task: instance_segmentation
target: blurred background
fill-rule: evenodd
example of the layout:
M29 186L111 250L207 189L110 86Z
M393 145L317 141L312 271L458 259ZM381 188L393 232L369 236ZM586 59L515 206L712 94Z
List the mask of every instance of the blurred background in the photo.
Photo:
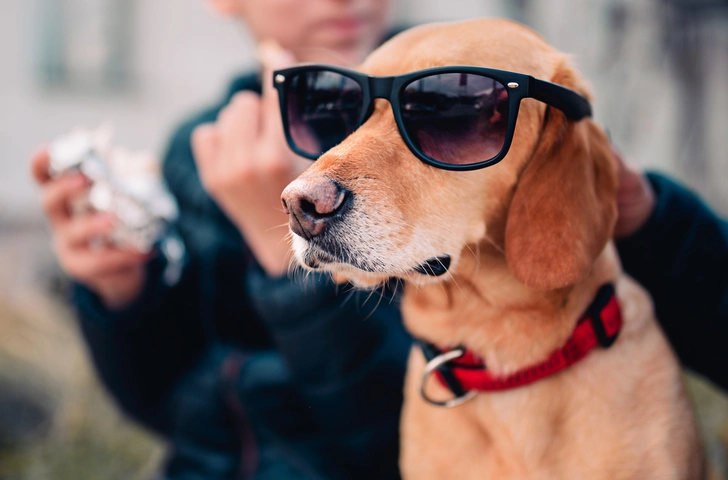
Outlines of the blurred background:
M173 126L196 109L219 99L232 76L255 63L252 42L235 22L214 17L200 0L0 0L0 479L145 479L153 475L162 455L161 442L123 419L96 381L71 313L62 300L66 283L50 252L50 239L39 208L38 191L30 179L28 164L33 149L74 127L113 123L116 144L161 153ZM723 185L728 169L728 0L397 0L396 20L406 24L487 16L506 16L530 25L558 48L573 55L573 62L593 84L596 119L610 131L614 143L632 163L669 172L701 194L723 215L728 215L728 189ZM697 403L715 478L727 478L728 400L700 379L690 376L691 391Z

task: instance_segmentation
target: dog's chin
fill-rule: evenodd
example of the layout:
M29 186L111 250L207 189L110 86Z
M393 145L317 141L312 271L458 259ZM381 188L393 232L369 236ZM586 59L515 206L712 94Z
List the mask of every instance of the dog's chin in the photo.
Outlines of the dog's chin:
M359 288L368 289L373 289L385 283L393 276L385 273L366 271L349 264L340 262L330 255L324 252L311 251L310 249L303 252L296 251L296 259L301 266L307 270L330 273L334 281L341 284L346 283L350 283Z
M361 289L374 289L386 283L390 277L385 275L377 274L373 274L368 272L354 271L329 270L333 280L338 283L344 283L348 282Z
M435 276L421 272L414 268L405 272L394 272L390 274L385 274L366 272L347 265L348 266L342 268L342 264L324 267L323 270L330 272L334 281L338 283L350 283L359 288L368 289L379 287L393 278L398 278L406 280L409 283L420 286L441 282L445 276Z

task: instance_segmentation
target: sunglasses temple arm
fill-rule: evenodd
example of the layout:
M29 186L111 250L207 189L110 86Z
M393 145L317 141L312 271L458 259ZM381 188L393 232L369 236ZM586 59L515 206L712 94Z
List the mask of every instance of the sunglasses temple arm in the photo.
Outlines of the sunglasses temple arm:
M559 109L571 120L578 121L586 117L590 117L592 114L591 104L585 98L573 91L557 84L537 79L529 75L528 96Z

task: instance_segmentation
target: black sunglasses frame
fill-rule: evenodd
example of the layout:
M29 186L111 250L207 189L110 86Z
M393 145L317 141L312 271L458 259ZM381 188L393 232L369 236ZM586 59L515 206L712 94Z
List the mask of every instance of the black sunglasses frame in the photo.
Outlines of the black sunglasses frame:
M373 112L374 99L380 98L389 100L400 135L411 152L422 161L437 168L456 171L466 171L484 168L496 164L505 157L512 143L520 103L523 98L533 98L561 110L569 120L578 121L592 115L591 105L585 98L577 93L560 85L535 78L529 75L508 71L472 66L448 66L431 68L395 76L372 76L353 70L337 66L321 64L309 64L296 66L279 70L273 72L273 85L277 89L285 136L289 147L299 155L314 160L320 157L303 151L297 147L290 133L287 111L287 91L291 78L302 72L330 71L339 74L356 82L362 88L362 112L355 128L360 127ZM447 73L462 73L478 75L492 79L502 84L507 89L509 114L507 130L503 146L496 156L481 162L465 165L444 163L428 156L417 147L406 131L401 114L400 97L406 86L420 78Z

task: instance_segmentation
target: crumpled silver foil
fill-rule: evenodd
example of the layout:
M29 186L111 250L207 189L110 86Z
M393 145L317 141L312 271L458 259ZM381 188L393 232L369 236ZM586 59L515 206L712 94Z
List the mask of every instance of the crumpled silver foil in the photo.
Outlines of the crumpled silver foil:
M178 209L174 198L168 191L162 179L159 160L147 152L133 152L111 144L111 130L107 127L101 127L95 130L78 129L58 137L49 145L50 164L49 169L51 176L57 176L68 172L79 171L90 180L91 185L86 192L73 200L71 207L74 215L92 211L112 213L117 220L112 234L107 238L94 240L100 243L108 242L121 247L131 248L147 254L157 247L167 260L167 268L165 272L167 283L174 283L181 272L181 263L184 256L184 244L171 227L171 223L178 217Z

